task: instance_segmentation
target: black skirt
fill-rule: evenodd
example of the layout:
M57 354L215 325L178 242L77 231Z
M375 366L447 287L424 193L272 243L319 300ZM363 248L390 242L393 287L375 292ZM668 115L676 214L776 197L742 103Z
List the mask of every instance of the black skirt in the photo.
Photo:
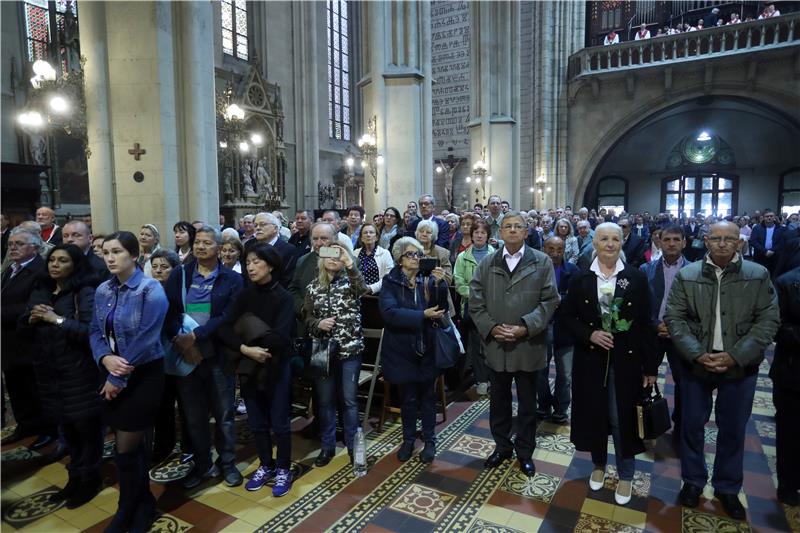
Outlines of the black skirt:
M163 357L135 368L130 377L126 386L114 400L104 402L104 418L107 424L114 430L129 431L142 431L154 426L155 421L160 405L165 379Z

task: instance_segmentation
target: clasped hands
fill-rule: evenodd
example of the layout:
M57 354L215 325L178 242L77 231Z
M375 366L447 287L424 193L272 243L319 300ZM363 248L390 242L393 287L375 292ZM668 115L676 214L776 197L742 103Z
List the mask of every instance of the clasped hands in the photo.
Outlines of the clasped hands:
M695 359L695 360L703 365L707 371L714 373L723 373L736 364L736 362L728 352L719 352L717 353L705 353Z
M528 334L528 329L524 326L504 324L499 324L492 329L491 332L492 337L497 341L501 343L506 343L515 342L524 337Z
M29 319L29 325L40 321L55 324L59 316L54 312L53 307L45 304L37 304L32 308Z
M196 339L193 332L189 332L191 333L179 334L173 338L173 342L185 360L192 364L200 364L203 358L202 354L196 344Z
M115 377L120 377L125 376L133 372L134 368L125 358L112 354L108 354L101 359L101 362L108 372ZM107 380L104 384L100 392L101 396L108 401L115 399L122 390L122 387L117 386Z

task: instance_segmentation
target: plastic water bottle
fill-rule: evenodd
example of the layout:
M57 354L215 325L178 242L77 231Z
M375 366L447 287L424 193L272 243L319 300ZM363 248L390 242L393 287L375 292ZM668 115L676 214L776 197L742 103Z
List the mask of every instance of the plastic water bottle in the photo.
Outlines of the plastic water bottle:
M367 474L366 447L366 443L363 429L359 427L354 438L354 445L353 452L354 454L353 469L354 476L361 477Z

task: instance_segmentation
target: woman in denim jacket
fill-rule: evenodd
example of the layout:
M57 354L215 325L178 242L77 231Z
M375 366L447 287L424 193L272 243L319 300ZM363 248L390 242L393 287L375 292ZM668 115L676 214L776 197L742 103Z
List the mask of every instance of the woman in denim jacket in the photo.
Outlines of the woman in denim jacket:
M111 234L102 244L104 260L112 278L100 285L95 294L94 316L91 324L90 339L94 359L107 375L101 394L105 401L103 409L107 423L114 429L116 436L116 458L120 488L119 509L105 532L147 531L155 518L156 502L149 488L148 463L143 441L144 432L153 426L164 386L163 351L160 335L168 304L164 291L159 282L151 278L146 278L136 265L139 249L138 241L132 233L124 231Z

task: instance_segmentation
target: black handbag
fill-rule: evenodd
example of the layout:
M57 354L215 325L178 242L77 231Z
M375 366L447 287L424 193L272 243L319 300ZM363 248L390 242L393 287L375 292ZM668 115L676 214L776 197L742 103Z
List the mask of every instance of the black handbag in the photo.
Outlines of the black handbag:
M339 354L339 344L337 340L327 336L322 338L312 338L312 346L309 364L309 369L312 377L326 378L330 375L333 362Z
M653 387L645 387L643 390L643 397L636 407L638 432L639 438L645 440L654 440L663 434L671 428L671 423L667 401L661 394L657 383L654 383L655 395L653 395Z

